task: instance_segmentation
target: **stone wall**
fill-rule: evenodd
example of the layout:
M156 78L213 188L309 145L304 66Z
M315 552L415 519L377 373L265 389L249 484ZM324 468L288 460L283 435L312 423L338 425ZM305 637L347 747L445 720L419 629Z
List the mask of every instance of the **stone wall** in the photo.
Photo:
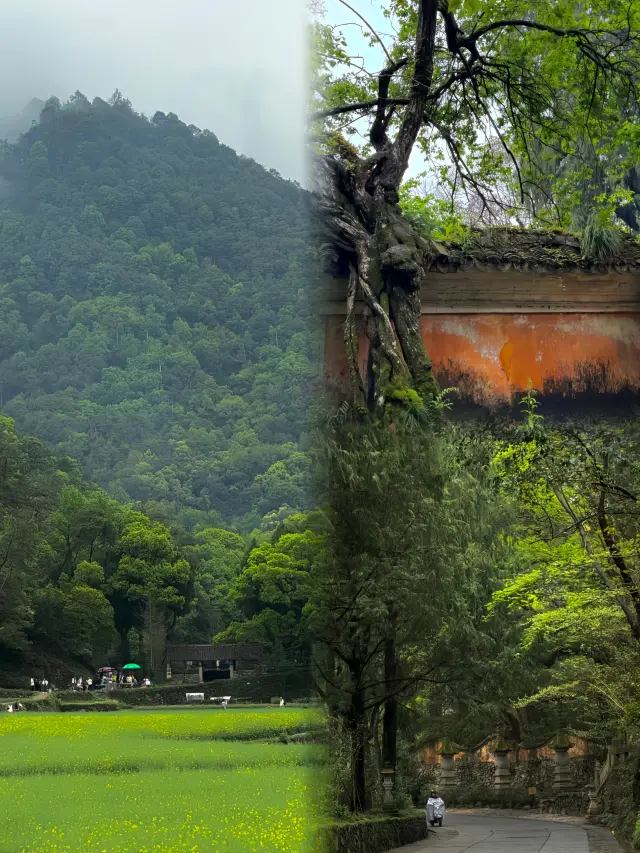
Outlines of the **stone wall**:
M534 787L539 791L552 792L553 786L555 763L553 759L543 758L536 758L511 764L512 782L513 788L525 788ZM466 753L454 760L456 784L459 788L472 787L494 787L495 765L493 761L484 760L474 753ZM573 787L584 788L593 782L595 769L595 759L591 755L580 758L571 758L570 766ZM436 786L440 786L440 764L423 765L422 778Z
M495 769L494 763L482 760L474 753L466 753L455 760L456 782L458 788L485 787L492 787L494 783Z
M565 815L582 816L586 815L589 804L589 795L584 789L583 791L578 791L558 793L546 798L542 799L539 804L542 813Z

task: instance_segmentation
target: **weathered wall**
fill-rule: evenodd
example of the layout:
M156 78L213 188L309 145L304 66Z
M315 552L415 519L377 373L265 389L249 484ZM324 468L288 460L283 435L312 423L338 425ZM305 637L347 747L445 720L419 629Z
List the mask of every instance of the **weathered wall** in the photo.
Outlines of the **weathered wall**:
M546 395L554 394L567 397L585 394L615 395L640 392L640 314L630 313L571 313L517 314L497 313L423 314L421 320L424 341L442 387L457 387L462 398L484 406L492 406L510 402L513 396L526 389L529 381ZM342 385L348 374L341 317L334 315L327 318L325 362L328 376ZM360 336L360 360L362 369L366 363L368 344L365 335Z
M553 791L555 761L551 758L535 758L528 761L511 762L510 767L512 778L511 784L514 789L525 791L530 787L536 787L539 794L551 795ZM455 760L456 786L461 791L474 791L485 788L493 790L495 777L495 763L484 760L477 754L465 754ZM572 785L577 789L585 789L594 779L595 759L589 756L572 758L570 764ZM440 764L430 764L423 767L422 776L428 783L438 787L440 783Z
M548 397L571 399L587 395L628 400L640 392L640 275L636 272L560 272L556 274L472 269L443 274L429 272L421 287L421 325L427 351L432 360L442 387L457 387L463 400L483 406L508 404L531 383ZM328 377L345 387L348 374L343 333L346 283L338 278L327 281L325 301L318 308L326 320L325 366ZM364 369L369 344L361 332L360 363ZM362 304L356 303L356 315L362 311Z
M526 315L485 314L481 315L422 315L423 338L442 382L459 388L462 394L470 396L477 402L487 404L508 400L513 394L526 389L530 379L534 387L544 392L557 391L568 394L593 391L608 393L617 393L628 388L640 388L640 319L637 315L555 314Z
M521 747L517 751L511 750L508 754L509 761L516 764L523 763L536 759L555 761L555 752L551 742L543 746L532 748ZM571 759L584 758L590 755L589 743L583 738L571 734L568 739L571 743L570 755ZM421 751L421 759L423 764L439 764L442 742L424 745ZM482 747L474 749L473 754L480 761L495 764L494 749L499 738L495 737L488 741ZM454 756L457 761L468 753L461 752Z

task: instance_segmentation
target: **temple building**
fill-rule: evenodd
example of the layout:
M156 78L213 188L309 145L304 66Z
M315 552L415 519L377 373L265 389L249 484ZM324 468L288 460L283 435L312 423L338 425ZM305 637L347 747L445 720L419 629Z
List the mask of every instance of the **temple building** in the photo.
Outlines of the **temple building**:
M241 644L172 645L166 646L167 679L183 683L203 683L223 679L231 679L254 672L262 657L262 647L257 644Z

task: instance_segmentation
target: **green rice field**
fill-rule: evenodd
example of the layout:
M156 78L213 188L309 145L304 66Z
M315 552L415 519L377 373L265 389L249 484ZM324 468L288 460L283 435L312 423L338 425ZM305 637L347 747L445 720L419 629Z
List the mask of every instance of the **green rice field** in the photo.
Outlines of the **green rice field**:
M313 853L313 833L321 821L323 751L319 745L272 742L281 735L307 731L320 723L319 713L312 709L232 708L140 710L109 713L25 713L0 715L0 852L5 853L248 853Z

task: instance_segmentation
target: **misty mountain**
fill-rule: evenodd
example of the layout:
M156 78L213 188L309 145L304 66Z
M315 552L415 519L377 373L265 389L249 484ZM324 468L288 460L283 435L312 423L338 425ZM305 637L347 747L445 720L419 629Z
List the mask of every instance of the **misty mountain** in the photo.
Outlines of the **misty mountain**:
M10 142L16 142L21 134L26 133L31 127L33 123L38 121L42 110L46 103L34 97L18 115L0 117L0 139L8 140Z
M284 506L305 508L308 460L300 449L310 384L319 366L318 341L309 330L306 282L313 267L308 231L309 199L301 188L221 144L213 133L183 124L175 114L156 113L151 120L137 113L118 92L109 103L77 94L65 105L51 98L42 109L39 122L1 150L0 173L4 186L0 209L0 407L23 431L41 437L56 453L78 458L86 475L120 500L139 500L157 517L181 516L182 523L235 524L250 530L265 514Z

